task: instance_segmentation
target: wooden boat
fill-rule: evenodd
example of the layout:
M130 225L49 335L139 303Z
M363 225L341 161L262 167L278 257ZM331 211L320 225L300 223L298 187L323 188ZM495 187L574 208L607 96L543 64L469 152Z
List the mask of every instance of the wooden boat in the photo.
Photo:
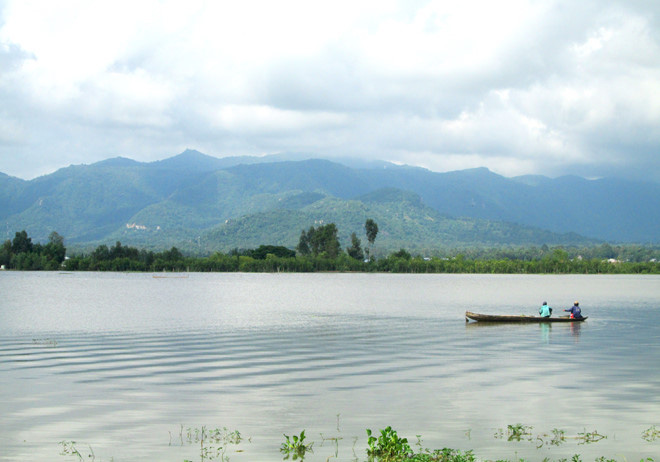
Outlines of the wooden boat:
M484 322L513 323L536 323L559 322L584 322L588 317L576 318L570 318L569 316L551 317L546 317L522 315L493 315L474 313L466 310L465 316L468 323L470 320Z

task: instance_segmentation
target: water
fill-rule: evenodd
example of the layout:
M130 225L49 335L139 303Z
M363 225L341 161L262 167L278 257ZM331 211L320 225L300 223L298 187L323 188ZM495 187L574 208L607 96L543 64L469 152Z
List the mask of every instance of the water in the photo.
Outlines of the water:
M420 434L426 448L474 449L479 458L561 459L580 453L585 461L601 456L639 460L644 457L660 458L660 440L648 442L641 438L642 432L660 421L660 276L614 276L393 275L375 274L203 274L177 275L77 273L73 274L4 272L0 280L0 460L74 460L61 455L60 441L74 441L84 455L93 451L97 461L159 460L166 461L200 460L199 443L188 443L185 428L216 427L239 431L246 438L238 445L229 445L225 455L232 461L283 460L278 450L284 435L305 431L315 450L305 461L366 460L366 428L377 430L390 425L413 443ZM578 298L588 321L578 325L495 325L465 324L465 310L489 313L532 314L545 299L558 313ZM539 445L555 427L572 436L596 430L608 438L590 445L573 438L558 446ZM533 441L511 442L497 434L516 422L532 427Z

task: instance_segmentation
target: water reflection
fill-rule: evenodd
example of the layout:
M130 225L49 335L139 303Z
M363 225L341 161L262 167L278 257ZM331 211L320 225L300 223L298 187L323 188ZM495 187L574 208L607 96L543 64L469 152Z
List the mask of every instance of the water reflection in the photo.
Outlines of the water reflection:
M493 335L499 334L504 338L508 338L513 335L520 337L536 332L540 334L538 338L542 344L550 344L552 341L553 328L557 334L568 333L573 339L574 343L578 343L581 332L581 322L561 323L515 323L485 322L473 322L465 323L467 333L488 332L492 331Z
M156 279L140 275L74 275L65 279L43 274L0 274L0 293L7 296L0 305L0 367L2 460L53 460L53 441L84 441L93 446L97 460L190 460L197 445L163 447L181 423L194 428L227 426L255 439L243 451L231 453L231 461L276 460L283 434L305 430L315 449L305 460L365 460L365 428L379 429L391 424L403 436L422 435L427 446L475 449L480 458L511 458L513 452L528 460L569 458L578 451L584 460L624 453L628 460L639 460L651 454L639 449L640 435L660 413L658 397L660 345L658 339L660 278L647 279L563 277L330 275L190 275L190 279ZM570 298L579 287L582 298L600 307L587 322L540 324L463 323L463 312L472 307L496 311L485 303L502 297L504 287L507 299L519 297L507 311L513 313L540 292L549 291ZM618 435L587 447L570 440L561 448L541 453L530 443L493 440L493 431L516 421L548 433L554 425L573 434L593 425L607 434ZM619 306L636 311L624 324L620 319ZM570 351L573 343L579 342L580 354Z
M571 335L572 333L574 339L574 343L579 343L579 339L581 331L581 322L572 322L571 324L570 322L570 327Z
M541 323L539 325L541 332L541 336L543 343L548 344L550 343L550 333L552 328L552 324L548 323Z

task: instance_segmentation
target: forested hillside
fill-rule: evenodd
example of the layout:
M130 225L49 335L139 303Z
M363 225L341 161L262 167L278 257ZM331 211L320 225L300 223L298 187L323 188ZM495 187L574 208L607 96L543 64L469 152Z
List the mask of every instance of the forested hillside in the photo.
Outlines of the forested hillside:
M321 159L283 160L283 156L275 158L240 157L217 159L192 150L159 162L142 163L121 157L89 165L72 166L28 182L0 174L0 218L5 224L0 232L6 240L19 230L26 230L36 241L45 242L53 230L66 238L68 245L86 247L118 241L160 250L175 245L197 251L227 250L263 244L294 245L301 230L318 223L337 222L343 244L353 232L359 232L366 216L374 217L382 227L380 242L384 249L428 249L440 247L556 245L582 245L601 241L651 243L660 242L660 185L653 183L634 183L617 180L589 180L573 177L553 179L542 177L505 178L483 169L444 173L380 162L357 168Z

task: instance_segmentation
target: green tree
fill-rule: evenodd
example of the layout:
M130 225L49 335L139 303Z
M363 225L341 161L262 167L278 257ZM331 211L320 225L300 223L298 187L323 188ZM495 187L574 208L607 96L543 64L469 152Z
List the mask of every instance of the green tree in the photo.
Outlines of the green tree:
M390 257L397 258L409 261L412 257L410 253L406 250L402 248L398 251L394 253L393 252Z
M94 251L91 256L93 260L98 261L102 261L111 259L110 258L110 252L107 246L108 245L102 244L104 245L99 245Z
M283 246L265 245L261 245L256 249L250 252L250 257L261 260L265 260L269 254L277 257L284 258L291 258L295 257L295 252Z
M605 259L616 258L617 254L613 247L608 243L604 243L595 249L595 256L598 258Z
M334 223L330 223L319 227L316 234L316 239L319 244L319 254L323 254L329 258L336 258L341 251L341 246L338 237L338 229Z
M178 262L184 259L183 255L176 247L172 247L169 251L165 251L162 253L162 257L167 261L172 262Z
M12 253L16 255L22 253L27 253L32 252L33 248L33 244L31 238L29 238L27 233L24 229L23 231L14 233L16 234L12 242Z
M365 221L365 229L367 238L372 247L379 231L377 223L372 219L370 218ZM368 260L371 252L369 247L366 250Z
M3 244L0 248L0 265L4 265L8 268L11 260L12 252L12 242L8 238Z
M306 231L302 231L299 243L297 247L298 251L302 255L308 255L317 256L321 255L328 258L335 258L341 253L341 248L339 240L337 226L333 223L320 226L317 228L311 227Z
M351 246L346 249L347 254L351 257L358 260L364 260L364 255L363 251L361 247L361 242L354 231L351 235Z
M379 230L378 227L377 223L372 219L367 219L365 223L365 229L367 237L369 243L373 245L377 236Z
M64 261L66 253L66 249L64 245L64 238L56 232L54 231L49 234L49 242L43 247L42 252L46 257L48 261L54 263L49 265L49 268L55 268Z
M309 238L306 231L302 230L300 235L299 242L296 248L299 253L304 256L310 255L311 251L311 250L309 246Z

